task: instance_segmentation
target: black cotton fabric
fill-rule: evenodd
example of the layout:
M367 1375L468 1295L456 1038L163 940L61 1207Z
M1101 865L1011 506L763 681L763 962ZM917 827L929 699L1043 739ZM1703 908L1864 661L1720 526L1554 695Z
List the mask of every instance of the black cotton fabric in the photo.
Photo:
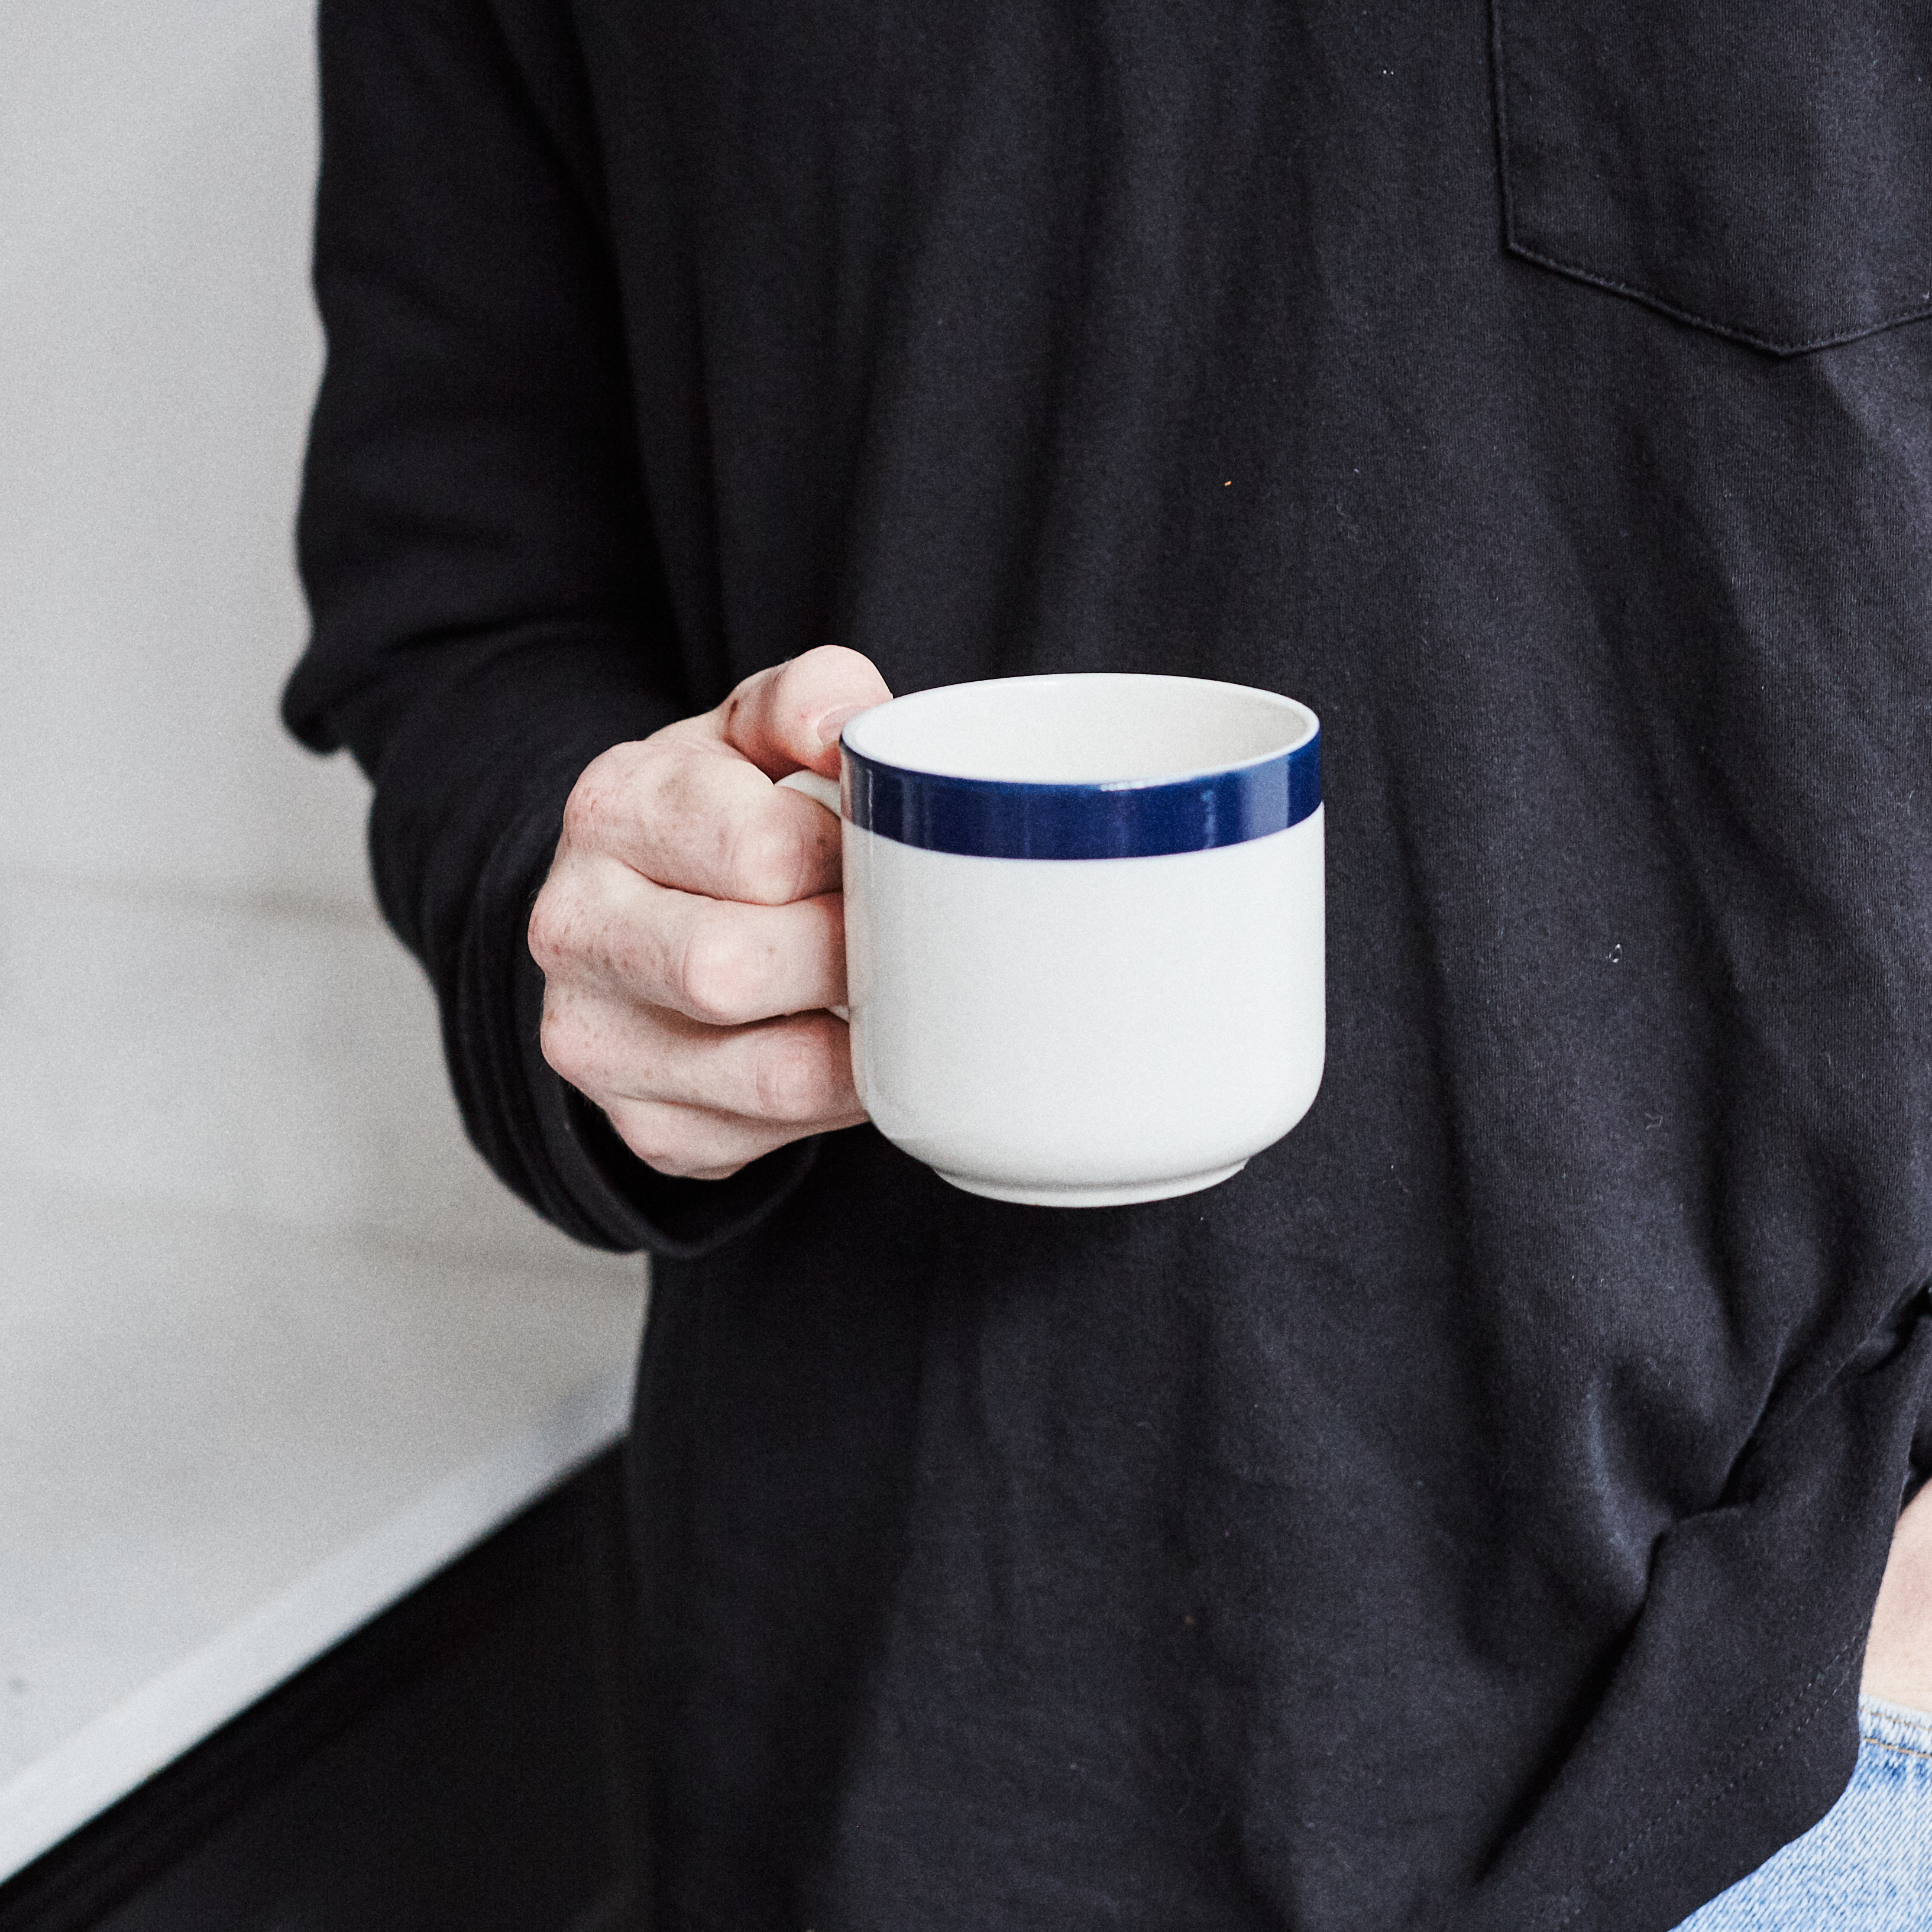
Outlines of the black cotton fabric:
M376 782L370 841L384 907L434 977L465 1120L504 1180L581 1238L658 1256L633 1440L658 1927L784 1930L1662 1932L1820 1816L1850 1773L1863 1636L1927 1398L1932 1202L1932 800L1926 699L1932 475L1924 22L1916 8L1471 0L1378 10L1313 0L942 7L858 0L324 0L318 289L329 340L299 532L316 630L286 703L307 742L351 746ZM1322 713L1328 810L1330 1036L1325 1086L1305 1124L1221 1188L1168 1203L1082 1213L1010 1208L957 1193L865 1129L785 1152L716 1186L655 1177L542 1065L523 926L574 774L600 748L718 701L740 676L825 641L866 652L898 692L983 675L1099 669L1180 672L1282 689Z

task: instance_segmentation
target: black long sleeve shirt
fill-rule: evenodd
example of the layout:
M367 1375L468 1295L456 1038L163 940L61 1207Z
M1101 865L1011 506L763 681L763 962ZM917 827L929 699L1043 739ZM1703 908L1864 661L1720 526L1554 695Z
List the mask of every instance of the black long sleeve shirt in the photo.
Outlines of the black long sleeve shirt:
M464 1118L504 1180L580 1238L658 1256L634 1442L658 1926L732 1932L1471 1928L1659 1932L1816 1819L1850 1772L1862 1643L1927 1391L1932 1240L1931 185L1918 9L1466 0L1371 9L1331 0L930 5L929 0L322 0L324 134L316 272L328 344L299 531L316 629L286 704L307 742L351 747L376 782L370 841L382 904L434 978ZM745 674L829 640L866 652L896 691L1009 672L1125 668L1232 679L1291 692L1323 716L1330 877L1328 1072L1307 1121L1222 1187L1168 1203L1079 1213L1010 1208L954 1192L865 1128L784 1151L719 1184L656 1177L542 1063L524 924L575 774L601 748L715 703Z

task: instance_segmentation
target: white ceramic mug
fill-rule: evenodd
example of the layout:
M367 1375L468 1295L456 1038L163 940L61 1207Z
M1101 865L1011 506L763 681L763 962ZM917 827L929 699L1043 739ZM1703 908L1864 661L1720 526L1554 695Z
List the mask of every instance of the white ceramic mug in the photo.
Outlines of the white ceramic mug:
M1002 1200L1076 1207L1114 1204L1179 1196L1223 1181L1302 1119L1318 1088L1324 1055L1323 830L1317 717L1295 700L1250 687L1179 677L1099 674L1013 678L940 688L902 698L854 717L842 734L842 785L807 772L783 780L841 813L851 1053L859 1096L886 1138L964 1190Z

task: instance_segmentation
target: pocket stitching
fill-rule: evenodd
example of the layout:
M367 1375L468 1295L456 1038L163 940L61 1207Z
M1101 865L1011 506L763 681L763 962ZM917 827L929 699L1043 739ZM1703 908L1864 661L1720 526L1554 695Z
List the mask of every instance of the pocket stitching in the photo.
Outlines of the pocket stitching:
M1504 241L1507 250L1520 258L1600 289L1640 302L1658 312L1724 338L1780 356L1792 356L1843 344L1932 315L1932 300L1923 301L1878 321L1797 343L1769 339L1673 304L1645 290L1529 248L1518 238L1510 174L1507 74L1504 64L1503 21L1504 0L1491 0L1491 50L1498 165L1503 208Z
M1767 338L1671 304L1644 290L1532 249L1516 239L1508 205L1508 190L1505 179L1505 241L1510 254L1603 290L1633 298L1669 316L1697 326L1707 332L1778 356L1793 356L1848 343L1932 315L1932 304L1922 302L1886 317L1838 333L1792 343Z

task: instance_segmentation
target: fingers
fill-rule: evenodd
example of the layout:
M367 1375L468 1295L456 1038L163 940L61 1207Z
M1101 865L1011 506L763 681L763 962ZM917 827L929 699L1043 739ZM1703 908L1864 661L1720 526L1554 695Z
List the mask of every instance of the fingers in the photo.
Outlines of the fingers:
M793 790L782 788L722 740L710 718L670 728L649 740L618 746L600 756L580 777L566 806L562 848L574 854L608 855L659 884L721 900L772 906L836 890L840 880L840 826L832 813Z
M584 771L571 794L556 859L530 916L529 945L546 979L542 1051L552 1067L604 1110L632 1150L665 1174L718 1178L788 1142L865 1120L852 1080L848 1030L824 1009L846 1000L839 822L814 800L774 781L801 768L835 775L842 724L891 694L875 668L858 652L826 646L746 680L718 710L606 752Z
M724 1179L747 1163L806 1135L861 1124L864 1114L822 1122L808 1128L776 1126L696 1109L620 1101L605 1110L626 1145L649 1166L673 1177L706 1180Z
M617 1103L654 1104L734 1116L796 1133L819 1131L826 1121L844 1124L863 1117L852 1076L848 1028L830 1012L805 1014L736 1028L710 1028L664 1010L605 1006L602 1010L560 1002L544 1016L544 1047L553 1064L608 1108Z
M565 994L546 996L542 1040L544 1054L554 1069L602 1107L626 1144L649 1165L668 1174L713 1179L798 1138L858 1124L866 1118L853 1083L848 1028L830 1013L819 1012L737 1028L711 1028L665 1011Z
M584 994L670 1010L712 1027L728 1027L845 1004L846 994L842 896L835 892L778 905L753 905L669 890L608 859L596 862L589 881L580 876L574 891L541 893L530 920L529 945L548 983Z
M658 884L722 900L772 906L836 890L840 872L840 828L836 817L808 797L776 785L776 778L805 767L836 775L838 733L845 718L890 696L876 669L858 652L827 646L746 680L717 710L604 752L580 775L566 806L562 849L574 853L610 854Z
M840 728L855 712L886 702L892 694L876 668L862 654L841 646L824 645L745 680L712 715L724 741L773 779L798 769L811 769L830 777L838 774L837 742Z

